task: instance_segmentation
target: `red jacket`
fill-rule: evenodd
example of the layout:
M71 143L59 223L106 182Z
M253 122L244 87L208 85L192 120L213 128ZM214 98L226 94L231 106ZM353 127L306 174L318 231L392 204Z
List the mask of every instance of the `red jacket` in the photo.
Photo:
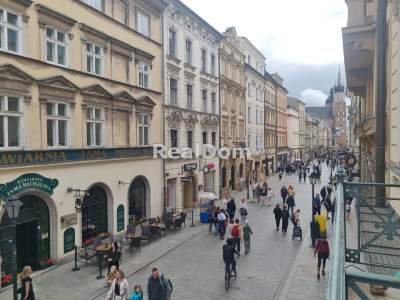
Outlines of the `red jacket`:
M315 248L315 252L313 253L328 254L328 256L330 252L329 248L329 245L327 240L320 239L317 243Z

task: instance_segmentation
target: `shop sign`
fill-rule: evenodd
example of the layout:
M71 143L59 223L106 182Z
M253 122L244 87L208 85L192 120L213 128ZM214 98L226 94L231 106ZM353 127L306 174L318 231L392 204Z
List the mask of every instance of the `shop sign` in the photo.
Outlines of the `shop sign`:
M77 213L71 213L73 214L68 214L61 217L61 228L63 229L77 224L78 221L78 217Z
M185 164L183 167L184 171L192 171L197 170L197 163L192 163L190 164Z
M64 231L64 253L67 253L75 249L75 232L74 228L69 228Z
M35 191L39 191L49 195L53 195L53 190L57 187L58 183L58 179L53 179L47 178L39 174L35 173L28 173L20 176L14 180L5 184L0 184L0 198L6 199L13 195L15 195L24 192Z
M117 211L117 232L123 231L125 227L124 222L124 207L122 204L118 206Z

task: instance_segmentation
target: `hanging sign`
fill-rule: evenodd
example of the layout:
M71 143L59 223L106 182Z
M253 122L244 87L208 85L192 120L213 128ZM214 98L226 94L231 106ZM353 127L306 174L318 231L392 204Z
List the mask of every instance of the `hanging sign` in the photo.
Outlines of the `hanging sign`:
M58 179L53 179L47 178L39 174L35 173L28 173L20 176L14 180L5 184L0 184L0 198L6 199L13 195L15 195L24 192L35 191L39 191L49 195L53 195L53 190L57 187L58 183Z

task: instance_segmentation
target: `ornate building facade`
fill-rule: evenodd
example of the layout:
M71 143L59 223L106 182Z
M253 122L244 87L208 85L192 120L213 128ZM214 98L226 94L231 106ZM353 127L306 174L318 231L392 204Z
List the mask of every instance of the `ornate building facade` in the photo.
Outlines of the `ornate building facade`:
M210 192L219 193L219 161L217 157L205 158L206 151L202 148L208 144L219 147L220 122L219 113L220 109L219 94L219 57L218 52L220 33L187 7L180 0L167 0L168 6L164 14L164 62L164 127L165 145L169 148L173 147L182 149L186 147L192 150L192 157L182 154L176 159L169 158L165 160L166 207L174 209L196 207L198 203L198 192Z
M275 172L277 167L277 129L277 99L276 95L277 91L277 84L270 74L265 70L264 76L265 80L264 101L264 134L266 161L266 175L268 176Z

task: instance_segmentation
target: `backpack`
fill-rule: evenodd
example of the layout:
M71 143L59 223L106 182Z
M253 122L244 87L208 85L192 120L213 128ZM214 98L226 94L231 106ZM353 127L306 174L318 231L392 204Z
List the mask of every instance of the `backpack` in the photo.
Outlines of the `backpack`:
M165 276L163 275L161 275L161 282L164 290L164 288L166 283L169 285L171 292L172 295L173 287L172 283L169 278L165 278Z
M238 225L234 225L232 228L231 233L232 237L239 237L239 232L240 234L239 230L239 226Z

